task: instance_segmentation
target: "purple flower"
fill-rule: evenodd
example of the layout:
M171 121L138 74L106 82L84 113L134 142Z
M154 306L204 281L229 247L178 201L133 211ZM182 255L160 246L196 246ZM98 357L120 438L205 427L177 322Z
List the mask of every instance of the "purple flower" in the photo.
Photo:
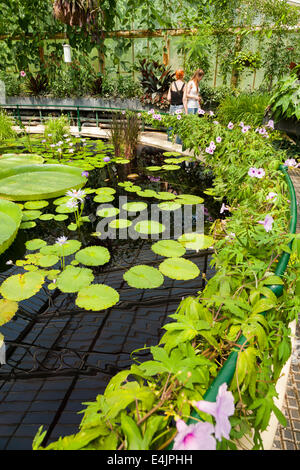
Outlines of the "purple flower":
M211 154L215 153L214 152L214 149L210 147L206 147L205 152Z
M205 422L200 422L196 424L192 424L188 426L184 421L179 419L176 424L178 432L174 440L173 450L216 450L216 441L212 434L214 431L214 427L211 423Z
M178 121L179 120L183 117L179 114L177 116Z
M296 160L292 158L293 159L287 159L284 164L285 165L289 167L294 167L296 168L300 166L300 165L299 163L298 165Z
M234 414L234 398L231 392L227 390L227 384L223 383L219 388L218 394L215 402L210 402L202 400L196 403L196 405L200 411L202 411L211 415L215 418L216 422L215 429L215 436L217 440L221 441L222 437L229 439L229 435L231 427L230 422L228 418Z
M265 125L268 127L272 129L274 129L274 121L273 120L269 120L267 124Z
M263 127L258 130L259 134L264 135L266 134L266 129Z
M227 126L229 130L232 130L234 126L235 125L231 122L229 122L228 126Z
M214 112L210 110L209 113L210 116L214 116Z
M272 202L275 202L277 200L277 196L278 194L274 192L268 192L270 193L266 196L266 200L272 200Z
M199 108L198 111L199 116L200 115L204 115L205 113L205 111L203 109Z
M125 115L126 113L125 109L124 111L123 109L122 114Z
M265 221L259 221L258 223L263 225L267 233L268 232L272 230L272 225L274 221L274 220L271 215L267 214L264 220Z
M244 122L241 121L239 124L239 126L243 128L244 126Z
M221 143L222 139L219 135L217 138L216 136L216 141L217 143Z
M246 133L249 129L249 127L247 126L243 126L241 130L242 130L242 133Z
M215 141L211 141L209 147L213 149L214 151L216 148L216 146L214 142Z
M83 171L81 175L83 177L84 177L88 178L89 176L89 172L87 171Z
M217 125L220 123L217 121L213 121L214 124Z
M110 162L110 157L104 157L103 160L105 162Z

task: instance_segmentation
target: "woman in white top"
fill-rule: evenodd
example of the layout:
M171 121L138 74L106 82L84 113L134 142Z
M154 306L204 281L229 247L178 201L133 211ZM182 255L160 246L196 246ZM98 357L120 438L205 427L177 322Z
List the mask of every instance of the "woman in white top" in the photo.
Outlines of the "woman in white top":
M204 75L204 71L201 69L197 69L190 81L187 84L183 100L185 110L186 114L195 114L198 112L199 106L202 100L199 94L199 84L202 79Z

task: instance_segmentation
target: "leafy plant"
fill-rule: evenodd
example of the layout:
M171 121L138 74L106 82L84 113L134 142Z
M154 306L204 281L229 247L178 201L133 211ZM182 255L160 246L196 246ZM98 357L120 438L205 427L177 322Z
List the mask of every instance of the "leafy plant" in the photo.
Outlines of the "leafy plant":
M262 60L259 52L254 53L250 51L241 51L236 54L236 55L232 63L237 69L238 70L242 71L246 68L248 68L252 70L256 70L260 68L262 63Z
M227 125L230 121L234 123L243 122L253 126L257 126L262 124L263 120L270 97L269 94L251 93L242 93L237 96L228 96L222 101L217 109L218 118L222 123Z
M139 78L140 82L145 94L151 95L154 99L154 95L161 97L167 92L169 88L171 83L174 79L175 75L171 70L171 68L159 63L155 61L148 61L145 59L140 61L140 66L139 70L142 76Z
M270 100L269 105L270 110L275 121L285 118L295 118L300 120L300 84L297 76L300 66L293 68L290 76L287 78L279 82Z
M13 126L14 124L12 118L5 111L1 110L0 113L0 142L6 139L14 138L16 134L17 133L13 130Z
M70 126L69 121L67 117L63 115L59 116L61 117L54 118L50 118L47 122L45 126L44 134L45 138L53 144L57 144L58 142L62 141L65 135L69 135L70 133Z
M27 76L27 89L32 96L36 96L47 93L49 87L49 83L48 78L45 73L40 71L35 75L31 74L30 72Z

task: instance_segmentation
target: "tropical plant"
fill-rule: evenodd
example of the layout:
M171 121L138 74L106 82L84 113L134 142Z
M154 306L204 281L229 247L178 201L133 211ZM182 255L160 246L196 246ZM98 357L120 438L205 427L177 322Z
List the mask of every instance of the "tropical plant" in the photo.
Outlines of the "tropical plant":
M279 82L273 94L269 103L269 107L272 114L273 118L277 121L283 118L292 118L300 120L300 82L298 78L298 74L300 69L300 65L292 68L291 73L289 77Z
M217 110L218 119L224 124L228 124L229 122L238 123L243 122L255 126L262 124L263 120L270 97L267 93L262 94L258 93L242 93L237 96L229 95L221 102Z
M15 137L16 133L13 128L13 121L11 117L5 111L1 110L0 113L0 142L6 139L12 138Z
M126 119L124 121L124 154L125 158L130 159L136 155L137 147L140 134L141 130L140 129L140 120L137 113L133 112L127 111L126 115Z
M59 116L61 117L51 118L47 121L47 122L45 126L44 133L46 140L50 141L53 145L63 140L64 135L70 134L70 124L68 118L64 115Z
M49 86L49 82L48 78L44 72L40 71L35 75L32 73L27 74L27 80L26 87L30 94L37 96L43 94L45 94L48 90Z
M146 94L155 95L161 96L167 92L169 88L171 83L174 79L175 74L171 71L171 67L166 67L166 66L155 61L148 61L145 59L140 61L140 65L139 69L141 76L139 79L143 89Z
M53 9L54 15L56 19L62 22L71 26L81 26L88 24L95 24L100 8L99 4L100 4L99 0L54 0Z
M256 70L261 67L262 60L259 52L254 53L250 51L241 51L237 53L236 53L235 57L232 63L237 69L237 70L241 71L245 69L246 68L248 68L252 70Z

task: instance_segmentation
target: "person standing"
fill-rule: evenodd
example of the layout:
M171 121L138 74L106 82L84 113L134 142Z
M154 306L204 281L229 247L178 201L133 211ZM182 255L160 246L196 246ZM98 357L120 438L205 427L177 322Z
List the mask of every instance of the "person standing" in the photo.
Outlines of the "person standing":
M196 114L200 106L202 99L199 93L199 84L202 79L204 75L204 71L201 69L197 69L193 75L191 79L187 84L183 99L186 114Z
M170 108L168 113L173 114L179 113L184 111L183 97L184 93L185 86L185 82L183 81L184 77L184 72L182 69L178 69L175 73L176 81L172 82L168 92L167 98L170 103ZM176 135L176 143L181 145L181 139ZM173 128L168 128L168 140L170 140L170 132Z

